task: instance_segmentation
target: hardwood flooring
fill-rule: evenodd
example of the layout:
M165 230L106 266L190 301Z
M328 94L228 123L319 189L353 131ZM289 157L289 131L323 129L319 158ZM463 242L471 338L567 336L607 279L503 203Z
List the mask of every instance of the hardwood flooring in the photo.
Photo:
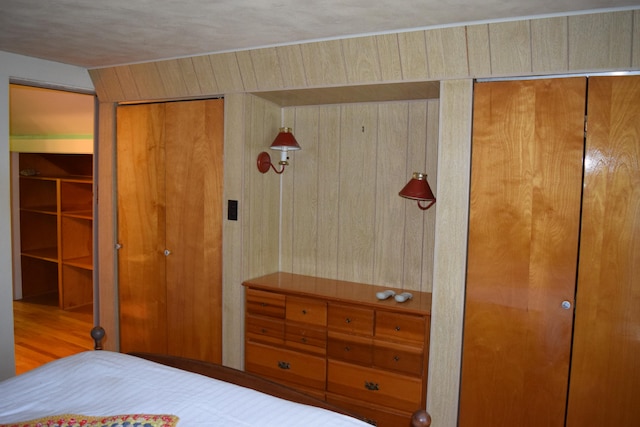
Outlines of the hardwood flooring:
M84 351L93 349L93 342L90 336L90 331L93 325L93 314L91 305L72 310L63 310L57 307L57 296L44 297L13 301L14 319L16 374L20 374L35 368L47 362Z

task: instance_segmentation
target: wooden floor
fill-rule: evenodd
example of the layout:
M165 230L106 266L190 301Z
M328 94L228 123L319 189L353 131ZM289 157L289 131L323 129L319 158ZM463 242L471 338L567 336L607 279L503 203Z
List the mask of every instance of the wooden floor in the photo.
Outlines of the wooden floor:
M35 299L14 301L14 311L16 374L20 374L53 360L84 351L93 349L93 342L90 336L90 331L93 325L93 315L91 306L87 306L77 309L65 311L57 307L57 296L52 296Z

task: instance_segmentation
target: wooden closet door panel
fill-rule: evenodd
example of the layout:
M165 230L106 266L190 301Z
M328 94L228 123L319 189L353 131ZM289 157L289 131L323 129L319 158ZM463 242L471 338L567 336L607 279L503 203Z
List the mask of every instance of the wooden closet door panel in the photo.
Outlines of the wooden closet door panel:
M494 427L533 426L562 426L564 422L572 328L573 310L562 309L562 300L574 301L580 211L586 79L581 78L566 79L517 81L481 83L475 85L469 237L459 425L463 427L485 425Z
M221 363L222 332L221 327L222 248L223 164L223 99L179 102L167 104L166 138L167 180L167 225L166 246L171 253L167 258L167 277L169 354Z
M166 333L166 297L164 259L165 210L164 107L161 103L130 106L120 106L117 110L117 194L118 216L118 241L122 246L118 253L120 332L120 350L124 352L139 351L165 353L167 348Z
M640 327L640 76L596 77L589 79L588 121L582 231L578 277L574 344L571 372L567 426L607 425L621 427L637 426L640 421Z

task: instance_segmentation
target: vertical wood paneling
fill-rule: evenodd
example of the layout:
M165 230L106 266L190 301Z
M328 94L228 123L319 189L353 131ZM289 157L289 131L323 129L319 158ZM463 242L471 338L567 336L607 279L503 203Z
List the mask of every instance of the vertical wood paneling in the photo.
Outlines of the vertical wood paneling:
M467 145L470 140L470 108L472 96L471 80L443 82L442 129L438 178L438 187L434 188L432 172L428 177L438 201L424 216L425 224L434 214L438 221L434 273L434 303L430 378L429 410L439 424L454 426L457 419L458 362L460 358L458 336L461 332L461 312L464 281L460 276L464 271L468 193ZM257 153L267 148L280 123L279 108L263 105L266 111L258 112L252 96L243 95L234 115L245 151L242 166L243 197L240 201L240 214L242 229L242 271L236 273L244 279L265 273L278 262L262 258L265 250L277 251L277 230L269 244L252 246L257 233L273 233L279 224L271 217L265 220L262 208L278 211L278 181L271 171L266 177L258 173L254 163ZM338 114L341 106L324 106L320 108L319 169L336 168L325 172L319 177L318 204L331 206L335 209L319 213L319 229L323 230L318 237L318 259L329 259L325 254L333 256L333 260L318 270L318 274L339 277L349 263L339 260L338 242L352 237L339 224L343 188L354 179L352 174L341 177L342 170L363 162L363 150L347 157L341 154L342 122ZM319 87L346 84L347 80L341 50L334 47L340 41L320 46L296 45L277 47L284 88ZM401 44L403 54L409 51L406 38L400 43L401 33L376 36L382 83L428 79L426 53L400 58ZM212 72L206 71L205 61L200 68L196 59L192 58L202 92L226 94L225 113L229 113L229 94L245 91L235 53L205 55ZM143 97L136 86L137 70L134 66L121 66L110 69L91 70L91 75L101 101L133 101L147 99L148 87ZM489 25L465 26L470 77L491 77L491 50L506 51L509 56L515 53L493 37L489 44ZM574 56L570 70L583 70L586 62L590 71L606 71L618 66L618 62L610 63L608 59L595 61L588 58L597 49L599 59L609 54L609 44L604 49L592 44L592 40L599 40L606 29L595 27L572 32L569 48ZM542 47L537 39L539 30L549 31L557 37L552 20L548 23L536 20L536 27L532 27L532 71L543 72L534 67L549 68L548 73L565 71L550 69L558 58L541 58L536 50ZM633 31L631 46L624 42L633 69L640 69L640 11L631 11L635 25L622 31ZM239 296L226 289L239 283L225 283L225 327L238 328L243 319L235 317ZM231 331L224 337L225 364L242 364L241 345ZM339 189L321 180L330 174L339 176ZM403 75L401 71L411 69L411 61L417 61L422 72ZM237 266L229 253L225 251L225 272L227 263ZM428 277L423 277L423 286L430 286ZM256 198L260 200L260 210L254 206ZM268 230L262 230L262 223L269 224ZM602 19L607 21L609 13L604 13ZM254 114L261 114L261 120L255 119ZM110 175L102 177L101 181L110 179ZM107 93L108 98L103 99L101 93ZM349 277L356 276L353 268ZM225 172L228 159L225 153ZM524 74L519 69L514 75ZM576 28L583 24L573 22ZM308 80L305 72L314 78ZM151 94L157 99L163 95ZM513 42L506 39L507 47ZM257 73L270 72L256 69ZM259 128L272 126L266 131Z
M201 94L220 94L210 61L209 56L196 56L190 58L194 76L194 80L193 84L198 86ZM187 68L187 63L182 67ZM186 79L187 74L185 74Z
M128 100L126 101L136 100L140 100L144 99L141 95L136 83L136 78L131 67L129 66L123 66L121 67L117 67L116 70L120 84L124 93L124 98L121 100Z
M134 64L129 66L129 68L133 77L138 90L138 94L143 100L158 99L167 99L167 94L163 82L157 67L157 63L154 62L150 63Z
M223 332L222 361L224 365L238 369L242 369L244 317L238 307L243 307L244 301L243 287L237 285L244 279L242 274L244 256L243 229L248 220L245 211L247 206L245 202L243 180L244 173L243 166L245 145L243 137L244 99L248 96L232 94L225 97L224 105L225 111L224 171L224 192L223 201L224 217L227 218L227 200L238 200L238 221L223 221L223 317L224 323Z
M570 16L568 20L569 24L569 66L570 70L610 69L614 70L629 67L631 63L631 40L633 16L633 11L602 14L597 14Z
M318 272L320 276L334 279L338 278L338 246L340 238L339 231L339 209L341 197L340 186L342 179L340 172L341 159L340 150L341 121L340 120L341 110L340 106L319 106L318 135L318 204L319 208L318 219L318 226L319 230L317 243L318 263Z
M116 70L117 69L112 68L89 70L89 73L96 89L96 93L101 102L112 102L118 100L124 99L124 93L120 84Z
M376 104L351 104L342 107L341 123L340 172L339 240L338 255L338 275L344 280L371 283L373 278L375 215L375 184L377 113Z
M640 20L640 10L525 20L372 36L218 54L192 58L194 71L200 84L199 93L194 93L196 88L188 62L180 62L180 74L162 68L163 81L152 63L115 67L118 81L107 74L109 69L94 70L91 75L101 100L128 101L209 95L258 90L333 86L337 85L441 79L563 73L567 71L605 71L640 67L640 25L632 23ZM173 82L166 78L172 74L184 82ZM209 59L212 72L208 71L204 58Z
M430 79L435 79L459 77L464 77L469 74L467 56L467 48L464 27L453 27L426 31L426 49L429 67L429 75Z
M307 86L306 81L302 55L299 45L290 45L276 48L281 69L283 88L293 88ZM261 70L258 72L268 72L268 70Z
M258 89L257 76L253 64L251 51L236 51L236 56L243 84L245 90L249 91ZM273 73L274 69L270 71Z
M304 143L304 153L301 149L296 155L294 168L291 172L293 176L293 187L284 189L284 191L293 193L295 202L293 206L294 217L292 223L293 228L292 263L292 272L307 275L316 275L318 262L317 251L318 227L318 212L320 207L318 203L318 190L321 171L318 168L318 136L320 132L319 125L319 107L296 108L295 117L294 134L300 144Z
M243 91L244 89L243 83L235 53L225 53L221 54L209 55L211 65L220 93L235 92Z
M436 219L436 243L434 257L432 308L429 362L429 374L427 400L427 407L433 419L443 426L457 426L464 297L466 262L469 191L473 87L472 80L452 80L441 83L440 100L440 135L438 155L438 183Z
M177 60L160 61L156 63L158 72L165 89L165 95L169 98L177 98L191 92L187 87L187 85L181 67Z
M381 77L382 81L402 81L402 70L398 39L398 34L386 34L384 35L375 36L377 46L379 61L381 69Z
M438 101L420 101L299 107L283 109L283 125L293 125L295 135L302 147L282 177L281 270L295 273L345 279L342 268L358 269L358 277L371 277L372 283L416 290L427 288L430 292L433 263L435 207L428 212L421 211L415 204L399 197L398 193L414 171L432 173L430 181L436 190L438 119ZM360 266L360 259L352 254L354 238L362 240L364 234L364 243L355 243L361 253L360 245L371 247L363 257L367 264ZM354 141L369 154L365 156L356 148L347 155L343 147L353 145ZM360 218L365 218L364 226L369 232L359 230L352 225L360 222ZM345 133L341 129L351 129L353 134ZM368 131L367 122L376 128ZM352 177L353 181L345 179L344 173ZM365 199L364 204L353 198ZM407 219L414 224L405 226ZM355 197L349 192L359 192ZM368 111L375 108L375 114Z
M375 37L361 37L359 38L351 38L342 40L342 45L346 67L347 81L350 83L372 83L381 81L381 73Z
M640 68L640 10L633 11L633 23L632 46L632 68L636 69Z
M439 200L438 175L439 132L440 108L439 100L427 100L427 125L426 170L430 186L437 200ZM421 285L419 290L426 292L432 292L434 267L434 256L436 229L436 221L438 206L438 201L437 203L424 213L423 224L422 257L422 272L420 281Z
M489 39L489 27L486 23L482 25L475 25L466 27L467 47L467 52L469 68L469 75L472 77L489 76L492 74L491 69L491 51Z
M403 80L427 80L429 77L425 38L425 31L418 31L416 32L408 32L398 34Z
M342 51L342 45L340 40L319 42L300 45L301 50L304 62L307 83L311 86L325 86L347 84L347 79Z
M568 22L566 17L555 18L536 20L531 21L532 59L532 70L534 73L557 72L568 70L569 63L568 56Z
M491 51L491 65L492 75L497 76L520 75L525 75L531 73L531 46L529 21L522 21L506 22L489 24L489 32Z
M296 169L304 169L304 165L295 160L295 152L289 153L290 163L287 167L287 171L280 175L280 195L281 199L280 208L280 270L291 272L293 269L294 256L293 247L294 242L293 225L295 214L294 210L295 196L295 181ZM281 120L279 126L284 127L289 127L293 129L294 137L300 130L297 126L295 120L297 108L289 108L281 110ZM272 161L279 168L278 162L280 158L280 151L268 150L270 153ZM270 139L269 144L273 140L278 132L276 129ZM306 151L307 144L302 144L302 149Z
M198 78L194 64L193 58L190 57L186 58L182 58L175 61L182 77L186 91L190 97L193 96L198 96L204 93L208 93L212 94L216 92L205 92L201 87L199 83ZM209 76L213 73L209 72Z
M245 147L246 153L244 165L246 187L249 191L248 210L243 210L243 220L247 222L249 239L247 243L249 249L249 253L246 259L248 266L246 277L253 277L277 271L279 254L279 183L280 177L271 171L265 174L260 173L256 166L256 160L259 152L267 150L277 132L280 121L280 110L277 106L252 95L248 100L247 133L245 141Z
M283 87L283 82L280 63L279 62L277 51L275 48L268 48L264 49L257 49L249 51L252 64L253 64L252 70L254 71L257 88L261 90L279 88Z
M378 105L378 113L377 150L376 154L377 162L375 172L375 215L373 283L381 285L397 287L402 286L403 266L404 224L402 220L404 211L404 201L398 194L399 190L406 184L404 174L397 172L405 170L407 161L403 154L407 152L408 128L408 103L387 103Z
M426 172L426 156L427 146L436 143L437 139L429 141L427 135L427 102L414 102L409 104L408 121L408 142L404 160L405 162L403 181L397 189L395 193L402 205L403 209L402 215L404 222L404 242L402 262L403 270L402 287L409 290L419 290L422 278L423 249L424 221L425 211L420 210L415 201L401 198L397 194L411 178L413 172Z
M175 90L177 93L176 97L185 96L186 93L188 97L199 96L205 92L201 89L193 62L191 58L181 58L172 61L169 67L164 71L160 69L163 81L167 81L167 78L171 77L175 74L175 80L180 81L174 84L169 82L165 82L169 85L175 86L174 92ZM179 95L182 91L183 95ZM179 92L178 89L182 89Z

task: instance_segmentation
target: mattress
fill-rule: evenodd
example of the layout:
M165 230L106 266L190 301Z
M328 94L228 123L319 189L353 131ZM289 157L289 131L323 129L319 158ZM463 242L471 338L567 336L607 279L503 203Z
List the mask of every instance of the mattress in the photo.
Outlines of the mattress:
M105 351L89 351L54 361L18 376L0 382L0 423L8 423L68 413L98 416L125 414L167 414L179 416L178 426L250 426L273 427L301 426L346 427L363 427L369 425L351 417L319 408L292 402L239 386L120 353Z

